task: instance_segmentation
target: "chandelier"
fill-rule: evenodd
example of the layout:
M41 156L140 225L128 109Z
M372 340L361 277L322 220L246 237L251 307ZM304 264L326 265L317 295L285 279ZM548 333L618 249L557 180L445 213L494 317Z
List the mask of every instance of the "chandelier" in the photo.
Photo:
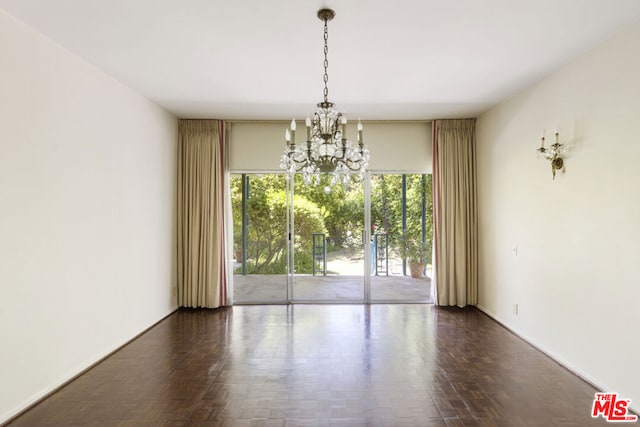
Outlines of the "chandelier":
M332 183L340 181L346 185L351 174L358 174L362 176L368 167L369 157L369 151L363 140L363 125L358 119L357 130L357 146L346 138L347 117L342 113L337 111L334 103L328 101L328 27L327 23L335 17L335 12L330 9L320 9L317 14L318 18L324 22L324 97L322 102L318 103L313 119L308 116L305 121L306 129L306 144L296 145L295 141L296 121L292 119L290 129L285 129L285 139L286 145L281 160L280 167L291 174L299 173L303 174L305 184L309 185L312 181L319 182L321 173L333 174Z

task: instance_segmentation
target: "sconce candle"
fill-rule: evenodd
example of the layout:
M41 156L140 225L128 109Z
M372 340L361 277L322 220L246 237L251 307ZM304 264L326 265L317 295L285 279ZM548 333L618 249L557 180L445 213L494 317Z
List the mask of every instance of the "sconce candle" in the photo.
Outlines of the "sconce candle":
M561 155L564 153L563 144L559 144L559 133L556 128L555 137L555 143L553 144L547 150L544 146L544 132L541 141L541 146L537 149L538 153L543 155L547 159L551 162L552 172L552 176L555 181L556 172L563 169L564 165L564 161Z

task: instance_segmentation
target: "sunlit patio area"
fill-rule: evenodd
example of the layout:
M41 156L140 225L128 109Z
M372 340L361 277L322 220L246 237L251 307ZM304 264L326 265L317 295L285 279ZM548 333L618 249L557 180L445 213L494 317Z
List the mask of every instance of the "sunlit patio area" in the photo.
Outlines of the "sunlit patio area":
M362 259L332 256L328 264L328 275L297 274L292 278L293 282L288 295L287 290L287 276L283 274L250 274L246 275L236 274L234 278L234 303L281 303L289 301L314 302L362 302L364 298L364 276L359 272L363 271ZM401 259L389 259L389 274L379 275L372 274L370 278L372 302L399 302L432 303L431 273L428 268L426 276L418 279L403 274Z
M293 283L291 295L287 295L287 275L234 275L234 303L238 304L247 303L282 303L287 302L287 298L294 301L307 302L321 301L342 302L362 302L364 298L364 277L349 275L329 275L325 276L297 275L293 278ZM397 275L399 276L371 276L371 302L406 302L427 303L432 302L431 291L431 280L427 277L420 279Z

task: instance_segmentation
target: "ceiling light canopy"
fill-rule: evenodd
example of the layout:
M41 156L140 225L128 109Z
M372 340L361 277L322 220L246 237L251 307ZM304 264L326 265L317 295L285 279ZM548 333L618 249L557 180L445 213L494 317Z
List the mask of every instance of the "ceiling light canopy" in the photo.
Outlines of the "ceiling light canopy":
M335 12L330 9L320 9L317 14L318 18L324 22L324 84L323 101L317 104L317 108L312 118L307 117L305 121L306 131L306 143L302 145L296 145L295 141L296 121L292 120L290 129L285 129L285 139L286 145L281 160L281 168L291 174L302 173L306 184L310 184L314 180L317 184L321 173L328 173L333 175L333 183L338 181L347 182L351 174L364 174L368 167L369 157L369 151L363 140L363 124L358 120L357 131L357 144L354 144L346 138L347 117L337 110L334 103L328 101L328 22L335 17Z

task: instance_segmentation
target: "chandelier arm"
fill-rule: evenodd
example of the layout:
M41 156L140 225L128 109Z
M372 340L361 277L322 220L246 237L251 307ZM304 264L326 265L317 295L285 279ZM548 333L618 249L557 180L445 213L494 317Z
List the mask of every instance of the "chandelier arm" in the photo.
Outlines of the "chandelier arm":
M349 160L341 162L348 168L348 169L354 172L361 172L362 170L360 166L360 162L353 162ZM356 167L352 167L351 165L352 163L356 163Z
M341 155L339 156L334 155L333 158L334 159L337 161L344 161L346 157L346 150L343 150L341 146L340 149Z
M362 164L362 160L354 161L350 159L348 159L343 162L346 167L355 172L359 172L363 169L359 166ZM355 169L352 167L350 166L355 165Z

